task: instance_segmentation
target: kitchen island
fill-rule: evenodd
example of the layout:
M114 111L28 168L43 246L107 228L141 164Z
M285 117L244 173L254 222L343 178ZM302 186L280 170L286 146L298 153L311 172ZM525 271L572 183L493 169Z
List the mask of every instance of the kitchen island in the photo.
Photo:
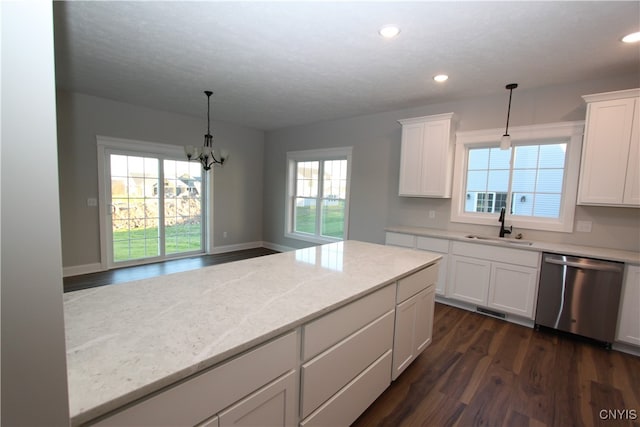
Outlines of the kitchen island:
M147 279L64 294L70 411L73 425L92 423L107 414L106 426L112 414L134 403L133 410L155 400L148 396L163 396L164 391L177 384L187 385L204 372L214 374L233 362L251 361L253 349L279 345L281 341L295 347L292 367L285 373L293 380L295 393L289 393L287 398L297 394L306 368L301 363L307 360L307 377L312 377L312 368L330 359L325 346L314 350L311 339L316 329L321 337L350 323L354 313L374 313L368 324L343 340L367 347L367 331L386 331L390 321L392 335L395 313L396 285L406 278L402 293L411 296L432 283L416 286L416 280L435 282L439 254L353 241L346 241ZM297 397L288 404L296 408L295 424L299 421ZM381 363L392 357L389 350L375 361ZM208 425L218 425L216 408L211 411L217 422ZM216 384L216 389L224 389L228 384ZM309 412L322 410L316 404ZM372 362L370 370L380 366Z

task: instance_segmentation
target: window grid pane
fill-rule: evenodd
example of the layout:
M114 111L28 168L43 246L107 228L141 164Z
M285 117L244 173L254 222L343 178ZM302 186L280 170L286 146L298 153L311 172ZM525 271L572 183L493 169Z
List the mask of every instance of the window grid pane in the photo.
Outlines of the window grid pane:
M295 195L303 197L317 197L318 193L319 161L306 161L304 162L298 162L296 167L297 171L296 188Z
M499 212L502 207L507 207L510 187L512 192L510 213L514 215L553 218L559 218L564 182L564 171L567 143L558 144L520 145L508 150L501 150L497 148L469 148L468 153L465 212L490 213ZM513 168L509 167L513 155Z

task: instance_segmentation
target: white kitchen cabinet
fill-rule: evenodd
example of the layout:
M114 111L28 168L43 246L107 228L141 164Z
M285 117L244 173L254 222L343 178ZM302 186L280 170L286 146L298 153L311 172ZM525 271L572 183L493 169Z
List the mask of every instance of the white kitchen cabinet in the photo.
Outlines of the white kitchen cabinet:
M391 232L386 232L385 237L385 244L391 246L398 246L403 247L414 248L415 246L416 237L412 235L408 234L399 233Z
M449 273L450 277L447 290L447 297L484 307L489 307L504 313L509 313L528 318L533 319L534 313L540 254L536 252L496 246L462 242L452 242Z
M301 396L300 411L301 425L349 425L366 409L391 382L391 372L390 365L394 331L396 284L394 283L348 305L327 314L303 327L302 359L300 392ZM354 396L358 391L363 396Z
M281 427L297 425L297 403L296 394L297 374L292 371L259 390L236 404L220 413L219 418L219 427L225 427L276 426Z
M394 381L408 366L432 341L433 320L435 297L435 286L431 286L398 305L396 312L396 316L393 361L393 372L392 376Z
M533 308L535 304L538 270L535 268L502 263L492 262L491 269L491 277L489 286L488 303L488 307L501 311L515 314L529 318L534 318Z
M640 207L640 89L629 90L582 96L588 104L579 186L578 203L586 205L596 205Z
M429 237L418 236L416 242L416 248L422 250L433 252L440 254L442 258L439 262L439 269L435 292L438 295L444 296L446 292L449 251L449 240Z
M622 291L618 325L616 337L618 341L640 346L640 266L634 265L627 265Z
M438 273L439 265L434 265L398 281L398 289L396 299L398 304L396 308L394 340L393 347L393 365L392 379L396 379L419 354L431 344L432 338L435 297L435 283Z
M308 427L347 426L352 424L362 413L389 385L389 376L391 368L392 350L390 349L385 353L314 412L300 423L300 427Z
M399 184L399 196L419 197L451 198L451 191L455 129L455 115L450 113L399 120L402 128L401 154Z
M294 420L286 425L296 424L298 402L297 398L296 375L298 347L298 337L295 331L248 352L241 356L141 401L96 423L97 426L160 425L192 426L204 422L205 426L230 425L237 421L241 426L255 415L274 417L268 419L274 421L276 425L282 425L281 420Z
M485 260L455 255L450 256L449 285L447 292L447 297L483 306L487 306L488 293L491 269L491 263Z

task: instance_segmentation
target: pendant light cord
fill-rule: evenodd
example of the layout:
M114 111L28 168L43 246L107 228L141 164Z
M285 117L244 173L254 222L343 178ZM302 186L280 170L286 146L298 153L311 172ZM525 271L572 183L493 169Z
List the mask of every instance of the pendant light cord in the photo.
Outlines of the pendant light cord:
M510 116L510 112L512 96L513 89L510 89L510 93L508 107L507 119L506 124L505 135L508 135L508 129Z
M509 101L508 106L507 118L505 131L505 135L508 135L508 129L510 116L510 112L512 97L513 89L517 88L519 84L515 83L511 83L511 84L506 85L505 89L509 89L510 91Z
M211 93L207 93L208 103L207 120L208 118L207 133L208 134L210 134L210 99Z

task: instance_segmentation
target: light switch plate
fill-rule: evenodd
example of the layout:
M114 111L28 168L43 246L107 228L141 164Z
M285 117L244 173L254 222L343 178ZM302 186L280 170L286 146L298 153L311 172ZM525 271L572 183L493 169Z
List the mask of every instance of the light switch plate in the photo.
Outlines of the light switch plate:
M95 198L88 198L87 201L87 206L92 207L96 207L97 205L97 199Z

